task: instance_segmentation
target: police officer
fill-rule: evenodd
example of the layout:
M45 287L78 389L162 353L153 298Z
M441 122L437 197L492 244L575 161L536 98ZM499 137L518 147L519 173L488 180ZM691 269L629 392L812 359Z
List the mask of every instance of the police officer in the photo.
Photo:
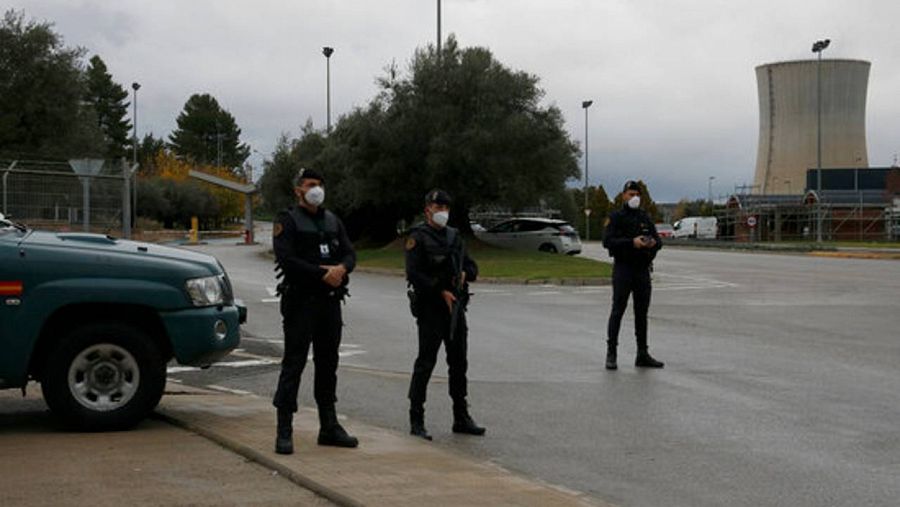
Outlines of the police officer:
M289 454L293 453L292 432L292 418L297 409L297 398L301 375L307 360L310 344L313 348L315 368L314 395L318 408L320 424L318 444L343 447L357 447L357 439L349 435L338 422L335 411L338 353L342 330L341 302L346 294L348 274L355 267L356 257L341 220L334 214L322 207L325 196L323 176L315 171L301 168L293 182L298 204L279 213L274 223L273 245L277 263L285 279L279 286L281 314L283 318L284 352L279 380L273 403L277 410L276 453Z
M465 314L468 301L468 283L477 280L478 267L467 254L458 230L447 225L451 199L446 191L434 190L425 195L425 223L413 228L406 243L406 274L410 287L411 308L418 326L418 355L415 361L409 392L410 408L410 433L427 440L433 439L424 426L424 408L427 386L436 363L440 345L444 344L448 363L449 393L453 401L453 432L474 435L484 435L485 428L478 426L469 414L467 400L467 324Z
M640 209L641 187L636 181L627 181L623 190L624 207L611 213L605 232L603 244L614 258L613 279L613 297L611 314L608 323L608 344L606 368L610 370L617 370L617 353L618 337L621 321L627 307L629 295L633 294L637 352L635 367L662 368L665 364L656 360L649 354L647 340L647 318L651 295L651 265L662 244L652 220L644 210Z

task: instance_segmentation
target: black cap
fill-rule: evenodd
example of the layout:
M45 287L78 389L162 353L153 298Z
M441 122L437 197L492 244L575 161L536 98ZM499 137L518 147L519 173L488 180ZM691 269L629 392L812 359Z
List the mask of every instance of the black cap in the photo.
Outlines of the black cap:
M641 194L641 188L638 182L636 181L630 180L625 183L623 190L623 192L626 192L631 190L636 191Z
M450 194L443 190L439 189L433 189L426 194L425 198L425 202L426 206L433 203L447 206L451 205L452 201Z
M320 172L311 169L301 168L297 173L294 178L293 182L294 186L299 186L303 179L313 179L318 180L323 183L325 182L324 178Z

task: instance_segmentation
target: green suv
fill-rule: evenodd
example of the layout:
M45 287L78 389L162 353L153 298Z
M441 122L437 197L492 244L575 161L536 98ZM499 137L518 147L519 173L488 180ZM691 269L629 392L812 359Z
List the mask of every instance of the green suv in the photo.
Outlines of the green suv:
M69 426L86 430L108 430L129 428L149 414L158 405L166 384L166 365L173 356L180 364L206 367L235 349L239 342L239 325L246 321L246 308L234 298L229 280L221 264L214 257L187 250L123 240L97 234L37 232L0 216L0 388L23 388L31 378L40 382L47 405Z

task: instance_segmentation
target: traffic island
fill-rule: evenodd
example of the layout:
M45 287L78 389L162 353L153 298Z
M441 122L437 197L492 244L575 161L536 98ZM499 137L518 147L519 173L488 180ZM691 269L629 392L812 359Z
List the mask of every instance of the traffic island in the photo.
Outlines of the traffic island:
M490 463L466 457L412 437L343 418L342 424L361 441L358 449L347 449L317 446L318 420L314 409L301 409L295 418L294 455L285 456L274 454L275 412L269 401L260 397L226 394L179 386L180 394L166 395L156 412L163 420L205 436L226 448L275 471L299 485L341 505L354 506L406 506L439 505L598 506L608 505L578 493L519 476Z

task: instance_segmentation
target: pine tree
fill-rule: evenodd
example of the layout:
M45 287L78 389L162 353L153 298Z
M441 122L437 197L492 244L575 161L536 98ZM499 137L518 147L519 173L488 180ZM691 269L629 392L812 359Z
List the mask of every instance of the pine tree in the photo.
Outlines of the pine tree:
M130 145L129 138L131 123L126 118L129 103L124 101L128 98L128 92L119 84L113 81L111 74L107 71L107 66L99 56L93 56L90 61L86 74L86 86L87 90L85 99L93 108L96 114L99 127L103 134L106 145L106 157L111 158L117 158L125 156Z
M198 164L219 165L227 168L236 174L242 174L242 167L250 152L249 146L240 142L241 129L237 125L234 117L226 110L221 107L215 98L208 94L194 94L189 98L177 119L177 129L169 136L170 146L173 152L180 157Z

